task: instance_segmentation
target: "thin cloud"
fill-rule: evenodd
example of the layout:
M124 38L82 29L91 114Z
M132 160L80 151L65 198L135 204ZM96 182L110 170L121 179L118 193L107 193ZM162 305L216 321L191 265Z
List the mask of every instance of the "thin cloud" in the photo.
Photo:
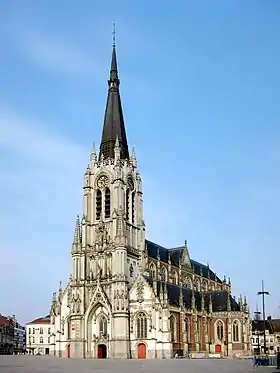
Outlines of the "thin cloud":
M17 22L16 27L9 27L10 35L15 48L26 58L41 69L55 73L60 73L78 74L80 75L98 73L99 67L96 56L93 57L86 52L78 45L64 38L60 38L59 35L45 34L34 28L30 28L21 22Z
M8 314L15 311L20 307L15 298L11 299L10 292L14 289L17 293L24 292L26 304L34 304L34 278L39 288L45 290L38 296L38 305L34 312L44 314L49 307L49 296L55 289L54 287L59 278L65 281L69 272L69 262L66 255L70 253L72 234L76 213L80 211L82 196L83 171L88 161L89 151L82 146L66 138L49 131L46 123L42 123L33 118L26 118L10 110L0 110L0 142L1 156L0 191L2 198L1 204L0 227L1 240L0 251L1 262L8 263L2 269L3 278L9 277L9 265L15 258L21 265L15 268L17 275L10 278L9 289L0 286L2 297L9 304L14 306L14 310L6 309L4 303L2 312ZM23 313L22 317L26 320L31 316ZM59 274L50 278L50 273ZM24 291L25 287L29 288L29 292ZM18 302L23 302L19 297Z

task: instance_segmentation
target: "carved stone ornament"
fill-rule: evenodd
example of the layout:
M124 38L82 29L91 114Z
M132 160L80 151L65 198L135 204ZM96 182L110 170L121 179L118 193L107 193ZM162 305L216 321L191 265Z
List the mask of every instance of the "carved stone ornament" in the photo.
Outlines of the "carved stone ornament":
M136 292L138 302L143 302L144 298L144 285L142 281L140 279L137 283Z
M103 252L109 244L110 242L110 238L104 222L101 221L96 227L95 231L96 235L96 238L94 244L95 249L99 252Z

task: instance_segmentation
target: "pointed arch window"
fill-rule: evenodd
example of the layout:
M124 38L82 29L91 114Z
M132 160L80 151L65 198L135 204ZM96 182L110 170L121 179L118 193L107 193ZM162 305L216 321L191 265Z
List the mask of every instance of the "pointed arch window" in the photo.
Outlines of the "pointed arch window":
M110 218L111 210L111 206L110 189L108 188L106 188L105 193L105 218Z
M163 282L167 282L168 280L167 272L166 268L163 267L162 270L161 275L161 279Z
M102 208L102 193L100 189L98 189L96 193L96 220L100 220L101 216Z
M176 342L176 321L174 316L172 315L170 318L170 332L171 342Z
M239 323L236 319L233 324L233 342L239 342Z
M126 219L129 220L129 211L130 207L129 203L130 191L128 188L126 191Z
M142 312L138 314L136 321L136 338L139 339L143 339L147 338L147 319L146 315Z
M135 220L135 191L133 191L131 195L131 202L132 218L132 224L134 224Z
M189 341L189 331L190 333L189 329L189 325L188 320L185 320L185 340L187 344Z
M107 318L106 320L105 316L101 316L100 320L99 321L99 334L105 336L103 335L107 335Z
M216 325L216 331L218 339L221 341L223 340L224 332L224 326L222 322L222 321L219 320Z

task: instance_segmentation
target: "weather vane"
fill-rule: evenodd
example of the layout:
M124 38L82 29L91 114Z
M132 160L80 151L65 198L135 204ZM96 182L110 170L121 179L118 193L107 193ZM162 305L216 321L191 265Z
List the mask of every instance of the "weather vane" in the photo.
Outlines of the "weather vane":
M113 46L115 46L116 36L115 22L113 22L113 30L112 34L113 38Z

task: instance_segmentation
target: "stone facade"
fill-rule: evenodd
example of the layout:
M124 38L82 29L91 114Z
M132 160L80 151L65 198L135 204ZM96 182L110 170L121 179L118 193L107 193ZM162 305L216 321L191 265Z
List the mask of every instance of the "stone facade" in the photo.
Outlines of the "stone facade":
M250 320L246 301L240 299L238 303L230 296L231 286L227 280L221 281L208 266L196 262L190 259L187 245L169 250L146 240L143 213L142 179L138 170L134 149L129 157L121 106L115 47L113 51L103 132L99 155L93 147L90 157L90 162L85 172L84 181L83 214L77 217L72 248L72 269L67 286L54 294L51 309L51 336L50 353L56 356L94 358L115 358L119 359L138 358L171 358L176 353L185 354L189 352L215 352L230 356L236 352L243 354L250 350Z

